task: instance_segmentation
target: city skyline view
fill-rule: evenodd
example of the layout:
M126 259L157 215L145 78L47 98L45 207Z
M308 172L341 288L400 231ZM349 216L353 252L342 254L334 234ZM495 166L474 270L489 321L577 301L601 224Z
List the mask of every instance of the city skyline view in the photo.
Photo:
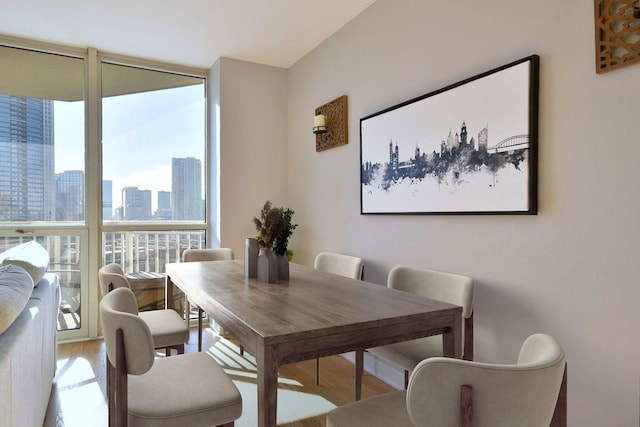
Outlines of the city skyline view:
M204 80L196 79L200 84L189 83L185 86L143 91L102 98L102 126L103 216L105 220L118 219L152 220L158 207L158 194L165 193L175 200L176 218L165 208L160 219L204 220L203 202L204 196L205 123ZM2 153L3 171L0 175L0 201L3 207L2 221L83 221L85 213L85 140L84 101L60 101L4 94L0 100L0 149ZM145 215L126 215L125 190L130 187L150 194L144 198L150 202ZM131 198L126 202L131 209Z
M163 191L171 191L171 159L193 157L204 161L205 152L204 131L205 110L202 84L183 87L103 98L103 179L112 181L113 210L120 206L121 192L126 186L152 191L152 212L157 210L157 193ZM84 101L70 102L54 101L55 157L55 174L76 170L84 170ZM204 183L204 168L201 175L201 182ZM204 198L204 186L202 186L201 198Z

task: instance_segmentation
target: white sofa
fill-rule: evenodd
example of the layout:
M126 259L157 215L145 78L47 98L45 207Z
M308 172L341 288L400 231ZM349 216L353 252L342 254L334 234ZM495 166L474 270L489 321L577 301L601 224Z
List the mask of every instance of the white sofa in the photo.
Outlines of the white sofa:
M46 273L48 266L48 253L37 242L29 242L10 249L0 254L0 346L0 425L26 427L43 425L55 373L57 346L56 334L58 309L60 302L59 282L57 276L51 273Z

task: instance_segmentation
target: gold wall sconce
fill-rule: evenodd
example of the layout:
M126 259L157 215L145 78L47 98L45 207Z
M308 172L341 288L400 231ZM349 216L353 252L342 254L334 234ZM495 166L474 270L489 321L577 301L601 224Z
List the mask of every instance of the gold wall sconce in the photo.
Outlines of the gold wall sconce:
M640 62L640 0L594 0L595 16L595 46L596 72L600 74L629 65Z
M316 136L316 151L319 152L342 145L348 144L347 103L347 96L344 95L315 109L313 132Z

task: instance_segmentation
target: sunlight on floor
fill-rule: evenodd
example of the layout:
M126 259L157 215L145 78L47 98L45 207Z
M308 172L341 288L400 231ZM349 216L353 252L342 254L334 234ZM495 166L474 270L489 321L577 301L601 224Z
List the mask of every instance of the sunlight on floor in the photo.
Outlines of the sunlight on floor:
M278 391L278 403L277 418L278 424L290 423L297 420L301 420L325 413L336 407L332 403L320 396L312 394L291 390L285 390L280 388ZM234 382L241 394L243 399L243 412L241 417L235 423L235 427L255 427L257 424L257 387L255 383L234 379Z
M222 367L233 380L243 397L243 414L236 422L236 427L255 427L257 423L257 387L256 383L257 371L254 357L246 353L240 357L238 346L229 340L216 336L214 345L207 350ZM321 396L296 390L304 387L301 383L294 379L287 378L280 375L279 379L277 419L279 424L289 423L319 415L328 412L336 406Z
M104 396L90 363L85 358L58 359L56 376L57 392L57 397L61 410L58 414L63 414L64 427L85 427L89 425L99 427L108 425L108 411ZM87 414L91 414L91 420L87 420Z
M82 357L70 357L58 360L54 391L52 397L55 413L55 425L67 427L106 427L108 423L108 409L103 390L99 384L105 378L98 379L90 362ZM240 355L238 346L231 341L215 335L207 338L207 344L214 343L204 351L220 364L236 385L243 397L243 414L235 423L235 427L255 427L257 423L257 374L255 358L249 354ZM278 404L277 417L279 425L295 426L302 425L301 421L321 415L335 408L334 404L320 395L309 393L309 388L294 378L287 378L281 374L278 379ZM165 357L159 353L157 357Z

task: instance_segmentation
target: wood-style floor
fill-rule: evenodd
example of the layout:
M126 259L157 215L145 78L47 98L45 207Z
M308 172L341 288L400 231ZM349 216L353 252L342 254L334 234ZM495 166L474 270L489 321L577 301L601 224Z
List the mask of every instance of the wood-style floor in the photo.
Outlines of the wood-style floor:
M102 340L60 344L58 348L58 366L44 427L99 427L108 425L107 410L105 398L105 348ZM315 360L281 366L278 395L278 425L290 427L325 426L326 413L333 408L353 401L354 391L354 365L340 356L321 358L320 386L315 384ZM243 396L243 415L236 423L236 427L255 427L257 410L256 402L255 359L250 355L240 356L237 346L231 340L223 339L208 330L203 334L204 342L203 349L207 349L231 377ZM393 388L374 377L365 373L362 391L363 398L393 391ZM190 342L186 347L185 352L197 351L197 335L192 329Z

